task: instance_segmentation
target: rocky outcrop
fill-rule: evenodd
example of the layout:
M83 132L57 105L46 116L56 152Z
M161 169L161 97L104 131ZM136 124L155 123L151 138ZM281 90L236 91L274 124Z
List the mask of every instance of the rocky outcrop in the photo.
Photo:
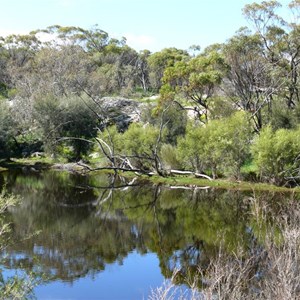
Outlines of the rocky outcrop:
M120 131L126 130L130 123L136 122L140 121L143 104L139 102L132 100L120 97L104 97L99 100L99 104L104 114L107 119L107 123L116 124Z

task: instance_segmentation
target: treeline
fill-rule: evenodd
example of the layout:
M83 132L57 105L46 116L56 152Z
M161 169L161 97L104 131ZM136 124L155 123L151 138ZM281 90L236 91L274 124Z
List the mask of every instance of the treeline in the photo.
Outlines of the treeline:
M187 50L168 48L155 53L146 50L138 52L128 46L125 39L119 40L111 38L107 33L97 27L88 30L78 27L51 26L43 30L37 30L27 35L12 35L1 39L0 46L0 153L2 157L22 156L38 151L59 155L78 160L92 151L100 151L112 168L129 169L144 172L156 172L165 176L172 169L188 170L216 177L224 176L249 177L251 173L259 178L281 184L292 181L298 181L300 145L299 137L300 97L299 90L300 38L300 0L294 0L287 6L288 18L283 18L277 13L281 5L276 1L267 1L246 5L243 12L253 27L240 29L225 44L213 44L200 52L196 45ZM102 105L101 98L118 95L143 101L153 95L159 95L158 101L144 105L143 124L133 124L127 129L114 127Z

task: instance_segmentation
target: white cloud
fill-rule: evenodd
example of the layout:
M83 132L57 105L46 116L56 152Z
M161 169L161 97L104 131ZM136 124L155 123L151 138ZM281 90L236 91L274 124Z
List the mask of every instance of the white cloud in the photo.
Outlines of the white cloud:
M144 35L138 35L131 33L130 33L123 34L127 40L127 44L136 50L142 50L150 48L153 48L156 42L155 38L150 36Z

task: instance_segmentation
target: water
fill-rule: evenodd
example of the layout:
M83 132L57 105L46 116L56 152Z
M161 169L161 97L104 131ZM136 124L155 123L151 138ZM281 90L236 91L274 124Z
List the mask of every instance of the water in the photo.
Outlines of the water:
M46 275L48 281L35 287L35 295L39 299L147 299L152 289L158 287L178 269L180 274L176 280L178 284L187 284L183 279L193 278L199 267L206 269L211 258L217 254L220 240L224 240L226 249L231 252L238 244L249 248L255 228L253 220L251 201L253 196L251 192L228 191L208 189L200 190L174 189L164 186L121 179L106 175L98 175L86 177L65 173L48 171L43 173L32 173L12 172L0 174L0 182L9 192L19 195L22 200L20 205L10 209L6 219L12 224L11 244L2 255L2 269L5 277L16 270ZM265 197L270 197L274 200L283 196L270 193Z

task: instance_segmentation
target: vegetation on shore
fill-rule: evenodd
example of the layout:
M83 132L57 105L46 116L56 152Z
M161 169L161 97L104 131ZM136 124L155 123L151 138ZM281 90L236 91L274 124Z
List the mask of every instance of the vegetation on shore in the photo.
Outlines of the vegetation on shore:
M98 159L98 167L137 172L144 174L154 173L167 177L173 170L188 171L216 178L230 178L268 182L278 185L297 185L299 181L299 155L300 151L299 128L300 89L299 80L300 53L299 34L299 0L294 0L289 5L285 18L277 14L280 2L270 1L245 5L243 12L253 27L240 29L226 43L212 45L199 52L170 48L155 53L145 50L138 53L127 45L125 40L112 39L108 34L96 26L89 30L78 27L64 27L56 25L24 35L11 35L0 39L0 157L5 158L39 155L73 161ZM124 99L114 103L112 96L117 96L134 98L135 120L132 111L124 113L129 102ZM41 32L49 37L50 42L43 42L39 37ZM245 171L249 165L253 166L252 170Z
M298 195L300 176L300 0L294 0L289 3L284 17L278 14L281 4L275 1L247 4L242 12L251 25L237 30L236 34L223 44L214 44L200 51L198 45L188 49L167 48L155 53L145 50L138 52L128 46L125 39L117 40L96 26L89 29L73 26L67 27L56 25L24 35L12 35L0 38L0 172L10 168L21 168L33 172L45 169L57 162L57 168L90 172L98 170L135 176L174 188L189 189L197 192L204 188L260 191L291 192ZM253 195L252 214L256 219L254 236L256 244L248 251L244 249L229 254L220 247L218 256L204 269L199 269L195 284L194 299L297 299L299 293L300 263L299 203L286 204L275 217L268 209L268 200L259 202ZM9 299L30 297L37 281L33 274L23 277L5 278L0 272L0 296ZM4 189L0 194L0 250L4 251L9 244L10 224L6 222L5 213L15 202L16 198L6 195ZM174 295L172 286L153 291L152 299L171 299ZM49 36L46 43L41 38L41 33ZM176 221L177 230L182 225L179 217ZM260 224L268 224L268 233L264 227Z
M300 193L300 188L297 186L293 188L282 186L277 186L273 184L249 181L237 180L233 178L221 178L213 180L202 178L198 178L192 175L175 175L162 177L156 174L151 175L151 176L128 171L129 172L119 172L118 175L122 177L136 179L141 182L146 181L151 182L154 184L162 184L170 186L176 189L189 189L191 190L199 188L208 188L244 191L268 191L290 193ZM91 174L90 170L85 167L85 164L77 163L68 163L63 161L59 162L57 160L33 158L22 158L20 159L14 159L9 162L0 162L4 167L0 168L0 171L7 171L17 169L21 169L30 172L39 172L43 170L54 170L66 172L76 173L84 175ZM114 170L105 169L91 172L96 175L102 173L111 174L115 174Z

